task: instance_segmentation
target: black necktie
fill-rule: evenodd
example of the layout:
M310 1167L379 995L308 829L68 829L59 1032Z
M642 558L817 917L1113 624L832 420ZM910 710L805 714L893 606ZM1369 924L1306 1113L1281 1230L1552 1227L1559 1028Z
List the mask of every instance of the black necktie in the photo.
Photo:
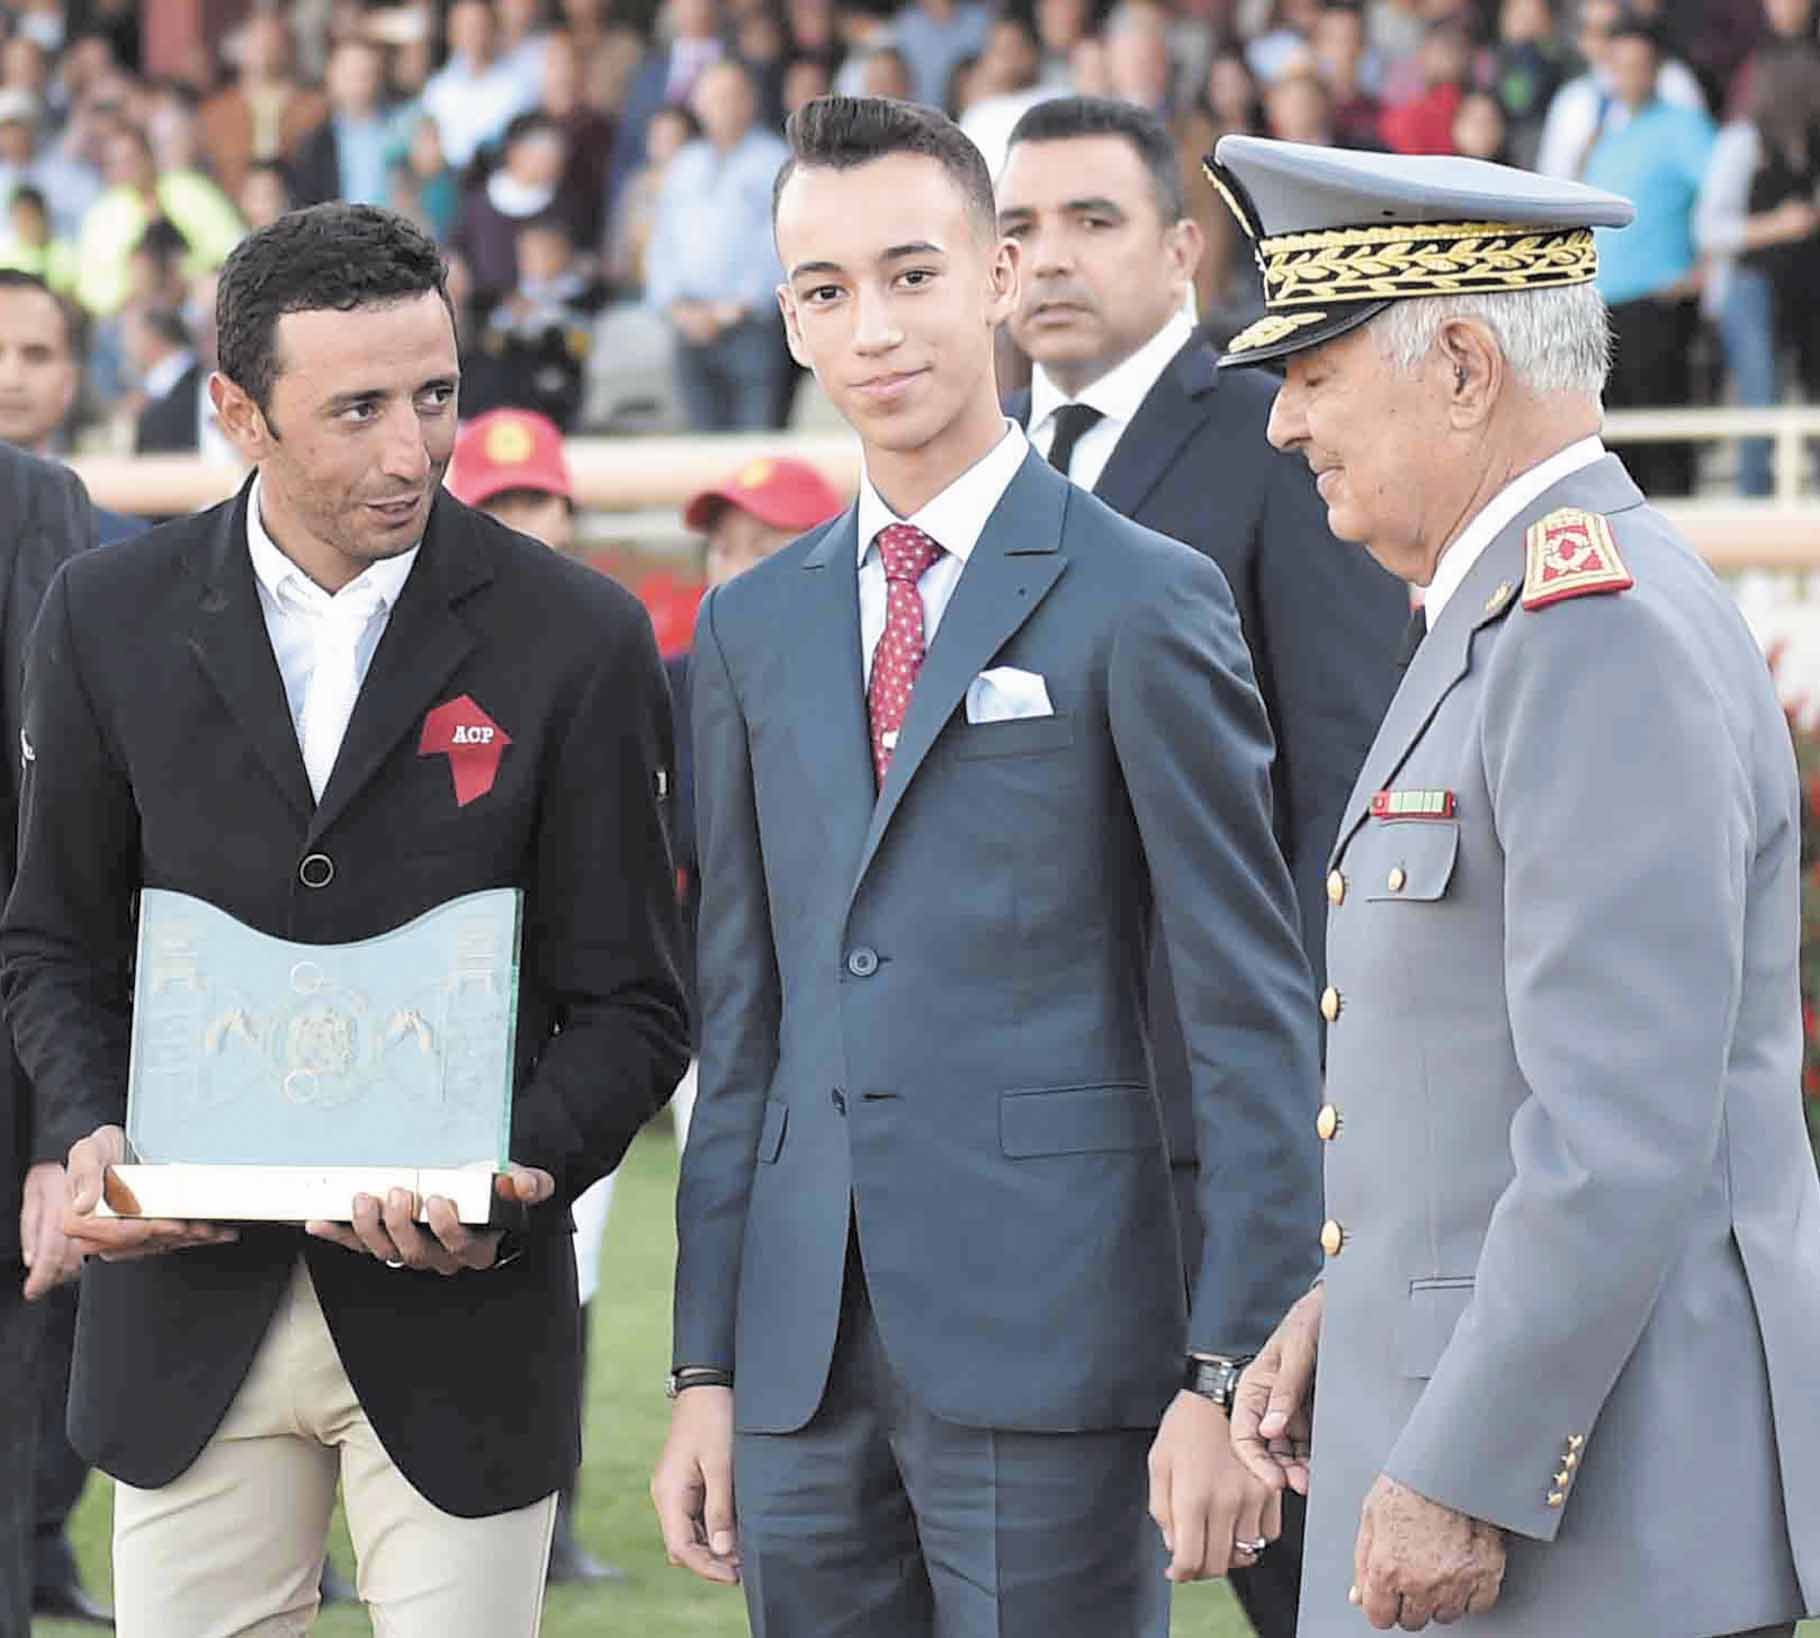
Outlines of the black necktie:
M1049 463L1065 476L1069 473L1074 451L1082 436L1103 418L1104 413L1086 404L1070 403L1061 407L1054 415L1054 436L1048 455Z
M1424 608L1416 607L1399 643L1395 658L1396 668L1400 671L1406 670L1427 633L1426 612Z

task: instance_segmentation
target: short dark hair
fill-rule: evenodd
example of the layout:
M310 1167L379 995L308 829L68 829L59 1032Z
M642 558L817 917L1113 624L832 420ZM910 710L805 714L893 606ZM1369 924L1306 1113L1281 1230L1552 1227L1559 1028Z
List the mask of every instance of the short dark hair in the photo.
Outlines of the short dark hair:
M403 301L433 291L450 307L447 263L435 243L403 215L376 206L332 202L290 212L240 241L222 268L216 306L220 370L266 412L278 370L276 325L284 314L331 309L344 312Z
M144 255L157 262L162 270L172 270L189 256L189 245L183 235L168 219L160 217L151 222L134 245L131 254Z
M1666 54L1667 43L1664 31L1657 22L1634 11L1627 9L1622 11L1607 36L1608 40L1639 39L1647 43L1659 59Z
M1157 203L1165 222L1174 223L1186 214L1186 200L1177 148L1163 122L1153 113L1137 105L1109 98L1070 96L1044 101L1025 111L1012 131L1008 150L1020 144L1106 136L1122 138L1134 148L1150 176Z
M48 213L48 203L44 192L36 186L28 183L21 184L14 189L8 202L9 207L25 204L34 207L41 213Z
M148 306L140 311L140 320L150 332L158 337L168 346L187 350L193 344L190 332L180 312L172 308L159 306Z
M0 268L0 290L31 290L39 292L48 298L62 319L67 347L72 357L78 360L82 359L85 336L85 326L80 312L72 303L52 289L41 275L17 268ZM22 188L15 192L12 202L17 203L19 195L28 191Z
M810 100L789 117L784 130L791 149L774 182L772 208L773 222L786 184L798 168L853 169L894 154L910 154L936 160L963 194L969 211L991 236L997 231L992 181L983 154L955 123L935 109L891 99L827 96Z

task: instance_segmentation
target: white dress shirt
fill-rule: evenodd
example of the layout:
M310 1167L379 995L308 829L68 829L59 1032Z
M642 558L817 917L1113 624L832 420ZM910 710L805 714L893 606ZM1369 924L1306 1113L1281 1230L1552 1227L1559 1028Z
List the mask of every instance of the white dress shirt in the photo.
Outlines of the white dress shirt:
M1005 434L995 447L911 517L901 519L880 496L863 470L858 499L859 606L864 677L869 687L873 655L884 631L887 615L887 589L882 557L876 545L877 534L893 523L906 522L921 530L945 550L922 577L918 587L923 607L925 646L932 645L941 619L983 530L1028 454L1029 444L1022 430L1007 421Z
M1433 630L1443 609L1493 539L1523 511L1556 483L1603 458L1607 451L1598 436L1592 436L1576 442L1514 478L1473 517L1441 555L1432 580L1423 598L1427 629Z
M1153 337L1121 363L1070 399L1039 364L1033 371L1029 427L1031 443L1046 459L1055 439L1055 412L1073 401L1099 410L1103 418L1080 437L1072 455L1069 476L1078 486L1093 490L1121 436L1174 358L1193 337L1195 324L1185 309L1175 314Z
M373 564L333 595L315 583L275 545L264 526L260 505L260 481L256 476L247 503L248 546L265 623L314 794L320 799L370 663L417 557L419 548ZM354 688L326 695L320 686L311 694L320 666L331 663L351 644Z

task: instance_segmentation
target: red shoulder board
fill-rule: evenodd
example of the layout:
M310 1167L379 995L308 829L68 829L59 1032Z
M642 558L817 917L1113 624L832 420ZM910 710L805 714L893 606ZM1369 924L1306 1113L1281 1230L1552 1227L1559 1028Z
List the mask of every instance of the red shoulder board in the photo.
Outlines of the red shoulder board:
M1619 554L1606 517L1574 508L1558 509L1532 526L1526 536L1527 562L1522 605L1531 611L1574 596L1627 591L1635 584Z

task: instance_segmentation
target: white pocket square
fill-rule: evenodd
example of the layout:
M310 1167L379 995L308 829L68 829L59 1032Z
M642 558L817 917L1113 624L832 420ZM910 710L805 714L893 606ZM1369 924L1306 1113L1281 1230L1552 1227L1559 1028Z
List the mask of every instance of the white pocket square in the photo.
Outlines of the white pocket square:
M1013 667L998 667L981 672L969 686L966 697L966 714L969 725L1054 716L1054 711L1043 676Z

